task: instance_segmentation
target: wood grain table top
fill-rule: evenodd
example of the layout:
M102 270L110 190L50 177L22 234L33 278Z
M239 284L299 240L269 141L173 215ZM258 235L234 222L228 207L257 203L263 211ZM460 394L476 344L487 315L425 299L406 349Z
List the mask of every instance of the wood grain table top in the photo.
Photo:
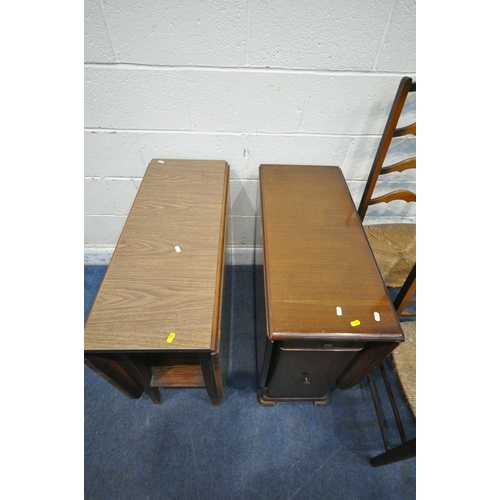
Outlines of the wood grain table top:
M268 335L271 340L400 341L404 339L397 317L373 256L341 169L337 167L285 165L261 165L260 170L265 286L268 327Z
M213 350L217 335L220 283L224 252L229 166L225 161L155 159L149 164L118 242L92 309L85 324L84 347L85 351L168 351Z

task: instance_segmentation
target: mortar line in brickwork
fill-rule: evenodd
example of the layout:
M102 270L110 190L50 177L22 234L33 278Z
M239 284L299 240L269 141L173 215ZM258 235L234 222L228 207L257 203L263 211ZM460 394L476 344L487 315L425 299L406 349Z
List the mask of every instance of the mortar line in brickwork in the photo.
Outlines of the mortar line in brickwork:
M336 70L305 68L298 69L294 68L267 67L247 66L234 66L230 67L214 66L176 65L161 65L117 62L119 63L106 63L86 62L83 67L90 69L118 69L139 70L162 71L189 71L208 72L212 71L234 73L238 72L243 73L266 73L289 74L305 74L335 76L364 76L375 77L414 76L416 71L393 71L351 70Z
M114 181L112 180L125 181L142 181L143 177L133 176L97 176L93 175L95 176L84 176L84 180L97 180L104 181L109 180Z
M149 129L123 129L107 128L85 127L84 132L94 133L129 134L165 134L180 135L185 134L194 135L225 136L259 136L282 137L307 137L330 138L357 138L359 137L380 139L381 134L352 133L340 134L326 133L306 132L302 131L298 132L289 132L241 131L232 132L218 131L199 131L186 129L186 130Z
M121 218L126 219L128 215L129 214L84 214L85 217L98 217L117 218Z

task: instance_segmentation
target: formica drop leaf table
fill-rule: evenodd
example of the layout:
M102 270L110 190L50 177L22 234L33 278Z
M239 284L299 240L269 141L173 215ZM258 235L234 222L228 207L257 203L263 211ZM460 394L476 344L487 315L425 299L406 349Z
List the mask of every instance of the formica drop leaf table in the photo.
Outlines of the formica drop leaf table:
M86 364L130 398L139 398L144 391L156 404L160 403L159 387L205 387L213 405L219 405L224 395L224 377L227 337L227 289L224 285L227 268L225 257L229 165L224 161L154 159L149 164L86 323L84 335L84 356Z

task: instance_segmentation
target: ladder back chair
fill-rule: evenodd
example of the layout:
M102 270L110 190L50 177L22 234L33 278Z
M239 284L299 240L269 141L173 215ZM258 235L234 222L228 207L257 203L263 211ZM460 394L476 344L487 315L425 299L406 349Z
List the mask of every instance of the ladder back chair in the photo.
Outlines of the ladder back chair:
M406 339L391 353L392 364L404 396L412 415L416 420L416 321L402 321L401 326ZM367 377L386 451L381 454L370 459L370 463L374 468L411 458L416 456L416 437L407 441L401 420L383 362L378 367L381 371L385 387L389 397L401 440L401 445L390 448L379 403L371 375ZM415 264L393 303L396 311L399 316L408 305L416 289L416 264Z
M398 128L398 122L409 93L416 92L416 83L409 77L404 77L401 81L391 108L389 115L358 209L358 213L363 223L369 207L381 203L388 203L395 200L402 200L408 202L416 202L416 193L406 189L398 189L387 192L380 196L374 197L374 193L379 177L411 169L416 169L416 157L407 158L389 166L383 166L394 138L412 135L416 135L416 122L406 126ZM387 223L383 224L364 225L365 231L386 286L390 288L400 288L404 282L416 260L416 224L410 223Z

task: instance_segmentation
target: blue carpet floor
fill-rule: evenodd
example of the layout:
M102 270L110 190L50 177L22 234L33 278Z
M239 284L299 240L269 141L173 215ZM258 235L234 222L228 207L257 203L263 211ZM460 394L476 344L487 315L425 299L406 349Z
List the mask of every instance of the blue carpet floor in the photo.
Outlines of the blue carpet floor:
M332 390L330 406L316 407L309 403L279 403L273 408L262 407L256 400L257 372L256 340L263 329L262 267L233 266L231 278L232 291L226 396L219 407L213 407L204 389L161 389L162 403L155 406L145 394L139 400L130 400L84 365L85 415L85 499L90 500L174 500L187 499L202 500L357 499L396 500L413 499L416 495L416 458L374 469L369 462L369 458L385 451L367 380L348 390ZM106 269L102 266L86 266L85 271L85 319L88 314ZM382 399L391 447L400 443L388 401L384 394L379 370L375 370L372 377ZM397 389L395 393L408 439L415 436L417 427ZM390 379L395 382L391 363L386 359L385 364Z

